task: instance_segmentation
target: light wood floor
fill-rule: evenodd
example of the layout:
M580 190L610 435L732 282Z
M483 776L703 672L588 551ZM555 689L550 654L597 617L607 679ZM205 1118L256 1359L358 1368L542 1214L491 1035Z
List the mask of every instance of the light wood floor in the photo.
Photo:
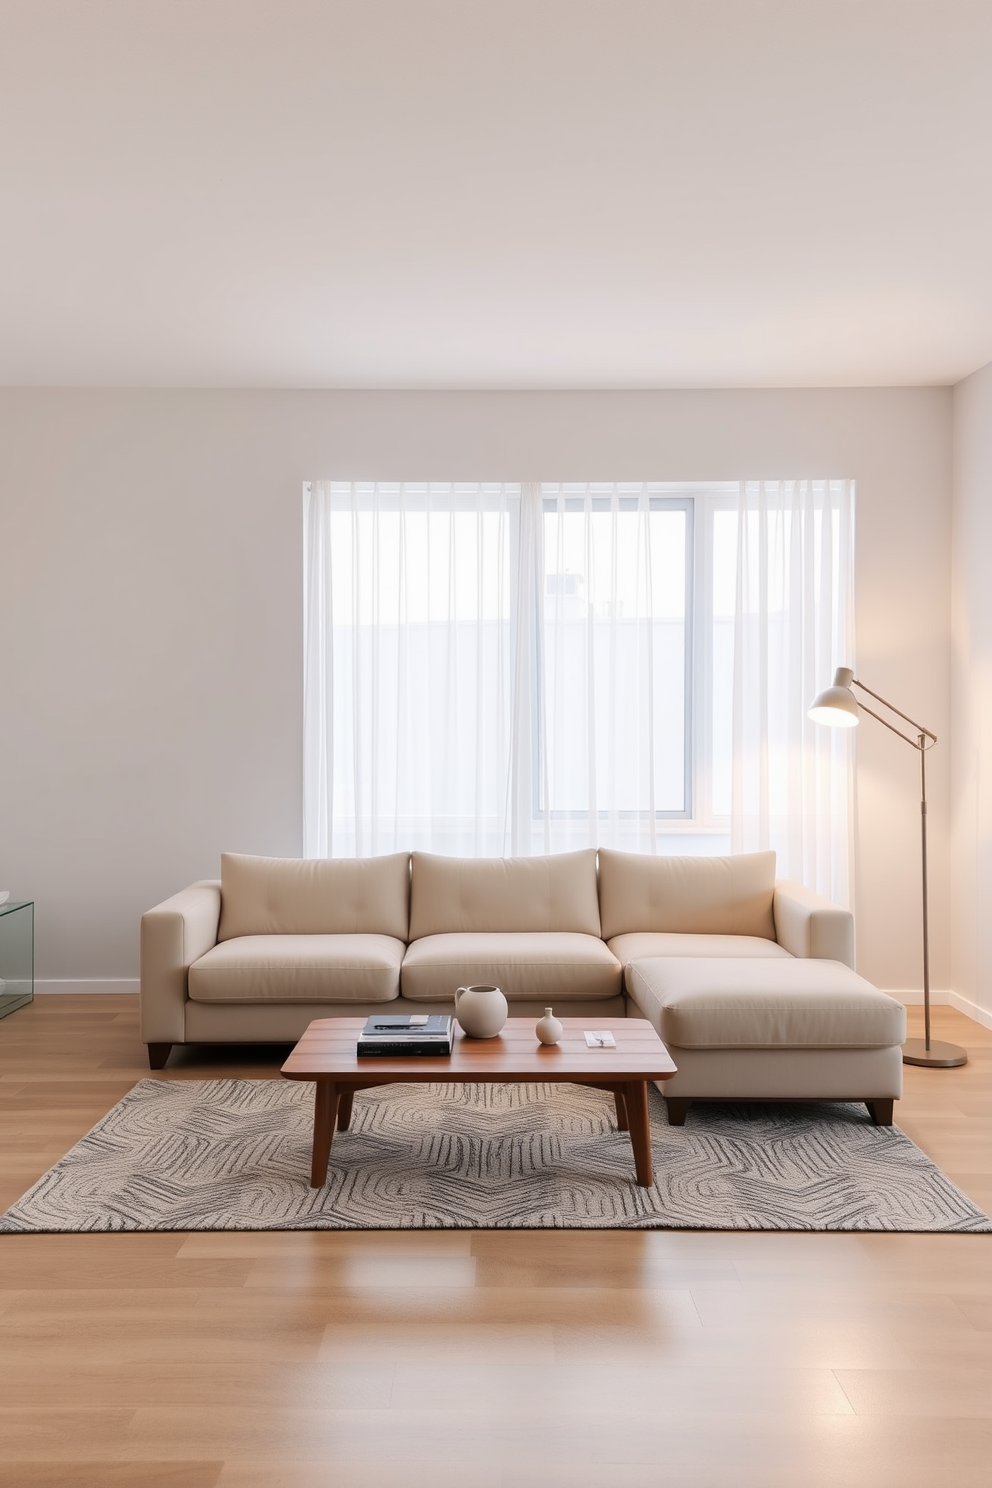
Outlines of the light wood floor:
M992 1236L578 1233L0 1236L0 1484L186 1488L652 1488L967 1488L992 1483ZM9 1204L147 1071L137 1033L136 998L44 997L0 1023L0 1208ZM906 1097L896 1111L899 1123L983 1208L992 1205L992 1034L941 1008L934 1033L968 1045L972 1062L960 1071L906 1070ZM277 1072L277 1051L247 1056L175 1055L164 1078Z

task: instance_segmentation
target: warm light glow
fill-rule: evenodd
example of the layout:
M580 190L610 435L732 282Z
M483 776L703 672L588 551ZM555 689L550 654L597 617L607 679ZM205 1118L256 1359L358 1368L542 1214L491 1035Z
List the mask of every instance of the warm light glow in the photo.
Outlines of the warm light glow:
M814 722L831 727L852 728L858 725L859 719L857 715L829 703L824 705L819 697L808 710L808 715Z

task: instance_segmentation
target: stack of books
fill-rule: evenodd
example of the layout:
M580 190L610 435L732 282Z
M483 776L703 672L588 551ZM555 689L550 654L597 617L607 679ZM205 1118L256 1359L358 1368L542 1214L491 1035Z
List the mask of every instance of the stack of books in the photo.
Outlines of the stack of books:
M451 1056L454 1018L446 1015L371 1015L357 1041L358 1057L398 1057L411 1056L432 1057Z

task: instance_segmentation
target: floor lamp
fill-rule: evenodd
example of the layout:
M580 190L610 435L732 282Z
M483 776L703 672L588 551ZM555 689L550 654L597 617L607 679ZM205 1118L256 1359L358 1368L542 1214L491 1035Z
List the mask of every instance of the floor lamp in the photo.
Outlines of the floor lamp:
M918 751L920 760L921 800L923 977L925 1039L908 1039L903 1048L903 1063L935 1068L948 1068L964 1065L967 1061L967 1051L953 1044L931 1040L927 848L926 752L936 743L936 736L855 678L850 668L841 667L836 670L833 685L814 698L807 715L817 723L835 727L856 727L862 709ZM855 697L852 688L857 688L908 724L917 732L914 738Z

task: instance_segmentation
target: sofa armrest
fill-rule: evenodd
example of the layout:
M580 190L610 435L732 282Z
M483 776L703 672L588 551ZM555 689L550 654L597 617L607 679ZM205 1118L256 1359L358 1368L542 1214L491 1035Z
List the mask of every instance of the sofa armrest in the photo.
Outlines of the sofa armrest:
M187 998L187 974L190 965L216 944L221 905L220 881L199 881L145 913L141 920L140 957L140 1037L145 1044L185 1042L185 1005Z
M837 960L854 970L854 920L851 912L840 907L827 898L792 881L778 880L775 885L773 909L777 942L795 957Z

